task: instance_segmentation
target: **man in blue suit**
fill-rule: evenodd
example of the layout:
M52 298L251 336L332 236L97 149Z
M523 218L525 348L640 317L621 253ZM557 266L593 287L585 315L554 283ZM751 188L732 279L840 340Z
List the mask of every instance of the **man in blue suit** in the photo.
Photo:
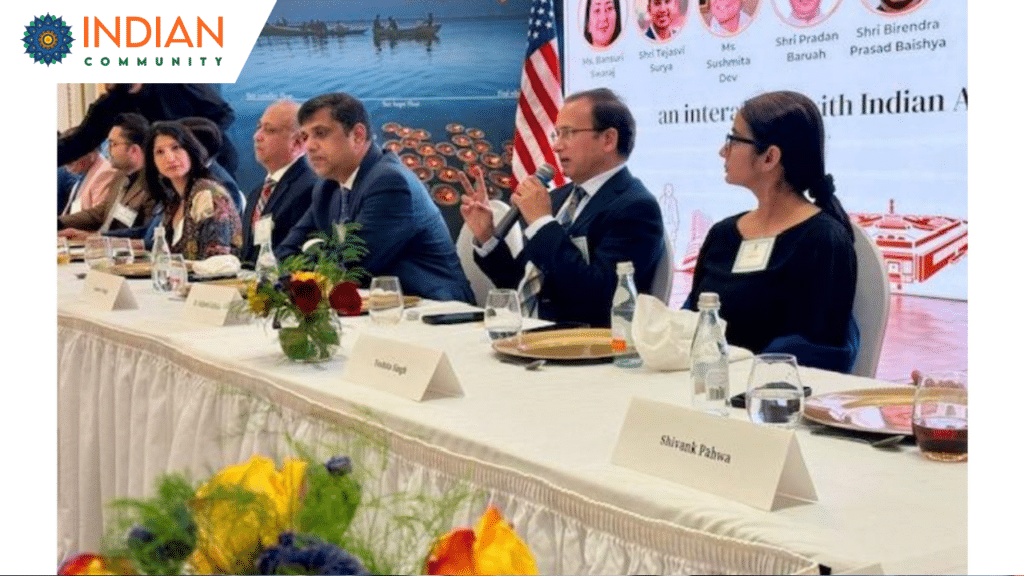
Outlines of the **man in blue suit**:
M616 263L632 261L637 291L649 293L657 265L663 253L663 224L660 209L654 196L624 167L634 145L635 121L625 104L610 90L601 88L569 95L558 115L552 145L564 172L574 183L550 191L532 175L521 182L510 199L518 207L525 223L523 251L514 258L507 245L494 237L494 224L481 172L477 172L475 186L463 178L468 194L463 197L461 211L476 243L474 259L497 287L520 288L525 311L551 321L583 323L595 327L609 327L612 298L617 279Z
M302 105L298 114L310 165L320 178L340 184L337 190L318 189L314 191L311 206L275 252L279 259L299 252L311 232L333 233L334 225L340 222L356 222L362 226L359 235L366 243L369 253L360 264L373 276L392 275L399 278L404 292L437 300L459 300L473 303L473 294L462 269L452 240L439 210L418 178L390 151L384 151L374 144L368 114L360 101L346 93L331 93L315 97Z

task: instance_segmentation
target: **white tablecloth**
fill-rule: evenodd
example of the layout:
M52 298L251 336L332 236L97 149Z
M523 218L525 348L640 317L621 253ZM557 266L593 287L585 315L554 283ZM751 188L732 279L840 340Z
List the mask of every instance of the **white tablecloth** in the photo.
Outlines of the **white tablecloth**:
M273 331L259 323L219 328L185 322L182 303L152 292L147 281L130 281L140 309L100 312L80 301L79 266L59 269L58 336L58 422L59 450L58 555L97 549L104 518L103 505L114 497L148 495L159 473L189 469L197 479L258 451L276 458L291 452L288 438L360 454L350 439L379 435L388 445L374 491L420 490L437 495L461 481L479 490L502 509L537 555L541 573L778 573L799 571L819 562L839 571L877 563L888 573L966 573L966 465L936 463L922 458L916 447L890 454L857 442L797 433L820 502L766 512L610 464L610 455L632 396L689 405L688 374L619 369L612 365L546 366L537 372L498 362L479 324L434 326L408 321L392 329L370 326L366 318L346 318L341 353L322 367L284 361ZM444 349L465 390L465 397L413 402L342 379L345 355L363 330ZM801 374L815 392L881 386L882 382L809 369ZM731 364L730 379L734 393L743 388L750 361ZM469 525L481 508L467 507L456 521ZM423 310L460 308L458 304L427 304Z

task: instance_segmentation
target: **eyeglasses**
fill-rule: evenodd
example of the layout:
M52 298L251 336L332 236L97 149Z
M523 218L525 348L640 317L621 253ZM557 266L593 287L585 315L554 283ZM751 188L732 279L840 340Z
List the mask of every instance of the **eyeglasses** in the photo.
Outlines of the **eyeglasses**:
M602 131L601 129L591 128L580 128L562 127L564 128L559 128L549 134L549 136L552 142L559 140L559 139L566 140L578 133L591 131L592 132L598 132Z
M759 144L756 140L751 139L735 135L731 133L727 133L725 137L725 148L730 150L733 143L736 142L744 143L756 146Z

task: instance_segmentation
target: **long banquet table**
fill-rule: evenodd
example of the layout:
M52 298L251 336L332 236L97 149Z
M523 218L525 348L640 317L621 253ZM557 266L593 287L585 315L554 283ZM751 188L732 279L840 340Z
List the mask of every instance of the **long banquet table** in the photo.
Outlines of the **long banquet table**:
M340 354L322 366L285 362L272 331L261 322L215 328L186 321L182 302L154 292L148 281L129 281L139 309L101 312L81 300L83 265L58 266L58 557L99 548L107 504L112 498L149 496L159 474L187 470L199 478L258 451L276 458L288 454L294 440L315 444L342 443L355 432L379 435L387 444L376 491L420 489L437 494L456 483L467 483L498 505L535 552L541 573L816 573L819 563L837 572L867 568L892 573L966 573L967 465L929 462L912 446L897 452L881 451L862 443L796 431L798 440L820 500L767 512L611 464L611 453L632 397L689 405L688 373L621 369L611 365L548 365L534 372L496 360L479 323L433 327L414 320L389 328L370 325L366 317L345 318ZM466 396L413 402L342 378L345 358L361 332L443 348L460 380ZM802 368L802 378L816 393L888 385L879 381ZM729 379L734 393L742 389L751 361L732 362ZM467 304L423 302L419 312L458 310ZM468 525L480 510L466 510L460 522Z

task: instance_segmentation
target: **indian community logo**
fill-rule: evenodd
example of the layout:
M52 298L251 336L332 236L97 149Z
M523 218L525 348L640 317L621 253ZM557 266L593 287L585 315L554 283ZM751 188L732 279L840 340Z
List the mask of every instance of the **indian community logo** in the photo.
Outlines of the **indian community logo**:
M48 66L54 63L60 63L64 57L68 55L73 41L70 28L61 17L54 17L47 13L45 17L36 17L30 24L25 26L23 41L25 51L35 62L44 63Z

